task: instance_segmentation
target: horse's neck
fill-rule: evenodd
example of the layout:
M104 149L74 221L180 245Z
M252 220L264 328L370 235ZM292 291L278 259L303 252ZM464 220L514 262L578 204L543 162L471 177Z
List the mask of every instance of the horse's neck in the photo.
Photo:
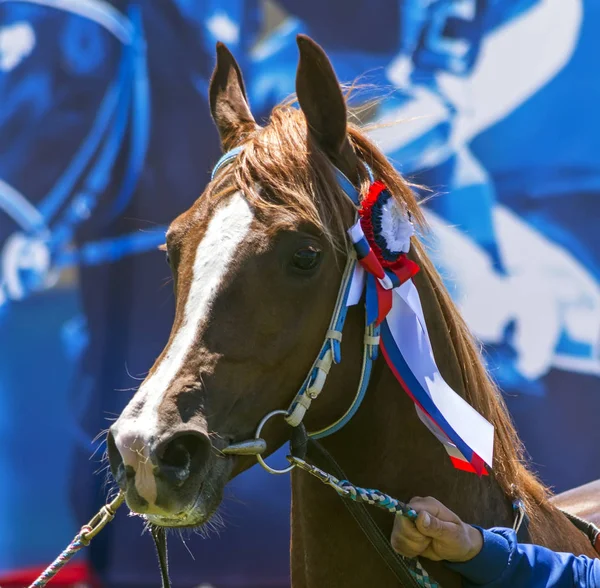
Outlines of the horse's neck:
M419 420L413 404L381 357L376 362L368 392L359 410L343 430L321 441L345 472L349 480L360 486L377 488L405 502L414 496L434 496L456 512L463 520L486 527L512 525L512 505L492 473L483 477L454 469L442 445ZM373 548L344 509L335 493L302 471L293 476L292 529L292 568L295 587L376 585L381 587L398 585L393 577L378 558ZM339 416L346 409L358 381L364 315L357 309L352 309L345 332L342 364L334 368L319 401L319 425L324 426ZM464 395L464 380L441 306L428 279L424 275L418 285L436 360L444 378L458 392ZM534 540L563 551L571 549L577 553L590 553L590 547L572 526L555 511L544 508L538 514ZM456 577L441 566L427 563L430 569L446 588L461 585ZM372 508L373 515L385 534L391 533L393 518L387 513ZM552 529L560 529L560 541L554 544Z
M443 446L423 424L416 414L415 406L380 356L375 364L368 391L361 407L351 421L338 433L323 440L324 444L355 483L381 489L404 501L416 495L432 495L445 502L459 514L468 515L468 519L479 524L508 524L512 518L512 508L510 502L494 479L493 474L482 479L473 474L455 470ZM415 280L420 296L436 361L444 378L453 389L465 397L465 380L444 315L444 311L427 274L418 274ZM363 330L364 313L356 307L348 317L347 327L344 331L343 358L340 366L335 367L323 392L324 400L329 403L330 416L337 409L337 415L349 404L350 391L357 386Z
M414 496L432 495L448 505L466 520L486 526L510 524L510 505L490 476L480 480L475 474L457 471L453 468L443 447L418 419L413 403L399 386L383 360L378 360L368 392L359 411L341 431L323 440L322 444L336 460L350 481L360 486L378 489L405 502ZM397 582L345 509L335 492L303 472L298 472L293 475L292 526L292 571L294 588L330 586L377 586L383 588L397 586ZM427 568L447 588L461 585L456 577L440 564L427 564ZM372 508L370 512L386 535L391 535L393 518L389 513ZM316 463L326 469L326 463Z
M466 520L484 526L511 525L512 506L492 476L480 478L473 474L455 470L441 444L419 420L413 404L381 357L376 362L365 399L353 419L339 432L321 441L342 468L350 481L360 486L378 489L405 502L414 496L435 496ZM292 527L292 566L294 587L375 585L383 587L396 586L397 582L379 559L374 549L345 510L336 494L303 472L297 472L293 478ZM362 341L364 315L357 309L353 309L344 332L343 358L341 365L334 368L318 402L322 426L335 419L346 409L358 381L361 346L349 343ZM431 570L447 588L460 585L455 576L438 564L431 564ZM391 534L393 518L387 513L373 508L371 513L385 534ZM460 372L444 371L451 385L461 384ZM444 328L431 333L434 350L446 342L435 333L445 333ZM423 300L426 313L430 306Z
M341 431L321 441L337 462L351 482L360 486L378 489L406 502L415 496L434 496L458 514L463 520L488 528L494 526L512 527L512 506L492 474L480 478L474 474L454 469L443 447L419 420L412 402L398 384L383 360L378 360L370 387L359 411ZM344 507L336 493L306 473L300 471L293 474L292 487L292 579L294 588L319 588L326 586L352 588L364 586L397 587L398 583ZM555 512L540 509L541 522L533 539L557 550L594 555L588 541L567 521ZM460 579L442 564L423 560L425 567L446 588L460 588ZM373 507L369 511L386 536L390 536L394 518L388 513ZM326 468L326 464L316 461L318 465Z

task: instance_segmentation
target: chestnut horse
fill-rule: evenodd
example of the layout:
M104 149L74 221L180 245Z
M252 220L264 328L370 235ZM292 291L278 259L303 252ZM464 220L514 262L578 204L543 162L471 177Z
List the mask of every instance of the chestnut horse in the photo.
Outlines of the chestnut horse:
M224 45L217 46L217 63L210 87L211 111L225 151L243 146L215 175L200 198L170 225L165 244L174 278L176 309L171 335L164 350L108 435L109 463L131 510L145 515L151 524L168 527L200 526L218 509L226 483L255 463L253 457L227 454L227 446L251 438L263 415L277 409L284 411L301 387L323 343L339 291L348 253L347 232L357 211L338 186L334 168L342 171L363 195L370 183L364 162L411 214L415 223L425 230L423 216L408 184L357 126L349 124L345 99L327 56L310 38L298 36L300 55L296 87L300 110L287 103L276 108L265 126L258 126L250 112L239 67ZM414 405L381 357L375 361L366 395L359 410L342 429L321 441L352 481L406 500L416 495L434 495L466 520L484 526L513 525L513 499L520 498L526 507L531 540L554 549L595 556L590 543L551 502L549 492L524 465L523 450L497 389L486 373L477 347L419 240L413 236L410 258L422 268L415 278L436 360L445 380L495 427L495 462L487 477L453 469L445 450L417 416ZM334 493L304 472L292 472L292 585L299 587L398 585L396 580ZM343 353L340 365L333 366L321 396L311 404L304 421L309 432L323 429L344 414L354 397L361 370L365 315L362 306L350 307L343 333ZM290 427L277 415L265 427L266 456L289 439ZM460 578L438 563L423 561L425 568L446 588L460 585ZM388 537L393 523L391 515L378 511L372 515Z

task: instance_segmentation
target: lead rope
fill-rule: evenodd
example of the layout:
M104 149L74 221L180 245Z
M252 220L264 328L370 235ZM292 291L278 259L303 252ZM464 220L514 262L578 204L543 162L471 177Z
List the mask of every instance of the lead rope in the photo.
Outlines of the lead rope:
M98 513L85 525L81 529L71 542L28 588L44 588L52 578L56 576L69 561L84 547L89 546L91 541L114 517L118 508L123 504L125 498L123 492L119 492L115 498L102 507ZM168 570L168 561L166 533L164 528L152 526L150 530L156 547L162 581L162 588L171 588Z
M114 518L117 510L124 502L124 495L121 491L115 498L102 507L98 513L90 520L88 524L83 526L69 545L42 573L28 588L40 588L45 587L48 583L72 558L80 549L89 545L91 541L104 527L109 522Z

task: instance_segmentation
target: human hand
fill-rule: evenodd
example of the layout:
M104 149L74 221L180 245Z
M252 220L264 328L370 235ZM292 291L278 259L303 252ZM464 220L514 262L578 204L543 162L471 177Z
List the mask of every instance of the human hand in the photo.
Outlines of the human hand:
M415 497L408 503L419 515L414 522L402 515L396 515L391 538L392 547L400 554L409 557L422 556L435 561L445 560L452 562L462 562L470 560L481 551L483 544L483 537L479 530L465 523L454 513L437 500L430 497L425 498Z

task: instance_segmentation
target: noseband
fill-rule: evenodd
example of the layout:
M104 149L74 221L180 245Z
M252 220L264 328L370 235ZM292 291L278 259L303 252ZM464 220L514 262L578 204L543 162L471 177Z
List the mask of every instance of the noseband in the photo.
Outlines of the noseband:
M261 455L266 449L266 443L260 436L265 423L275 416L281 415L290 426L296 428L302 425L305 416L312 403L321 393L332 365L341 363L341 349L342 333L347 315L348 301L351 297L360 297L361 293L353 291L353 275L357 268L357 256L354 248L349 246L344 270L334 309L323 344L308 374L287 410L276 410L269 413L263 418L256 430L255 438L230 445L221 451L225 454L244 455L256 455L258 462L269 472L275 474L284 474L296 467L293 463L285 469L276 469L267 465ZM320 439L339 431L350 421L361 405L369 384L373 363L377 357L380 339L380 327L366 324L363 342L363 352L361 373L356 393L346 412L337 420L321 430L309 432L308 436L313 439ZM354 205L356 210L360 207L360 194L349 179L338 169L334 167L338 186ZM238 147L223 155L214 168L211 179L224 167L231 162L243 151L243 147ZM363 163L372 182L373 176L371 169ZM358 220L358 211L354 218Z

